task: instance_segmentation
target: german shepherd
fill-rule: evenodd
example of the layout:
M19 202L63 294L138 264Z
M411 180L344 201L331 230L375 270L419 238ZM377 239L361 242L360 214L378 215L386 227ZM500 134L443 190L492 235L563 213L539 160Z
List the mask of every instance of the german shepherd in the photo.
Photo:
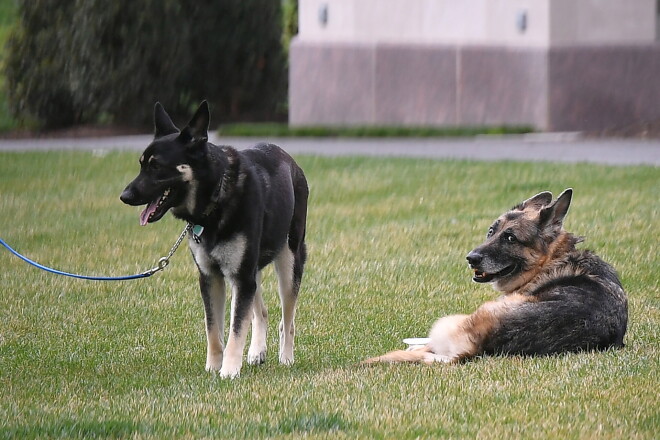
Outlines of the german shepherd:
M622 347L627 325L627 297L615 271L592 252L574 247L583 240L564 230L562 225L572 199L572 189L567 189L553 202L551 192L542 192L516 206L497 219L488 230L485 242L470 252L466 258L474 274L473 280L478 283L492 283L493 287L504 294L498 300L485 303L470 315L454 315L439 319L430 330L428 343L408 351L396 351L363 361L368 364L379 362L440 362L453 363L484 354L517 355L549 355L559 353Z
M155 136L140 158L140 172L121 194L120 199L128 205L147 205L140 217L140 225L156 222L169 210L176 217L194 226L188 242L199 271L199 282L204 305L207 341L206 370L219 370L222 377L239 377L248 329L249 316L252 312L252 336L247 358L249 364L262 364L266 357L267 309L264 304L260 283L260 271L270 263L274 263L282 306L282 317L279 328L280 335L279 362L288 365L294 363L294 317L306 256L305 238L308 192L308 185L303 171L288 154L275 145L263 143L242 151L226 146L217 146L208 142L209 108L204 100L184 130L176 127L160 103L156 103L154 112ZM229 280L232 290L230 329L226 347L224 343L225 279Z

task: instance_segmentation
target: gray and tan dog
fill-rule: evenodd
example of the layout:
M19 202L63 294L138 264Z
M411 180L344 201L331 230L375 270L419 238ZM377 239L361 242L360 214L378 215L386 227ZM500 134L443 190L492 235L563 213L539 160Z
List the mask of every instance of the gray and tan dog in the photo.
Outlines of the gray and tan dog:
M504 295L497 300L485 303L470 315L454 315L439 319L431 329L428 344L409 351L396 351L363 361L367 364L381 362L456 362L482 354L527 355L541 355L622 347L627 327L627 297L614 269L590 251L575 249L581 239L564 230L562 226L572 198L572 189L567 189L553 202L551 193L543 192L523 202L501 216L490 226L485 242L467 254L468 263L474 272L474 282L491 284Z

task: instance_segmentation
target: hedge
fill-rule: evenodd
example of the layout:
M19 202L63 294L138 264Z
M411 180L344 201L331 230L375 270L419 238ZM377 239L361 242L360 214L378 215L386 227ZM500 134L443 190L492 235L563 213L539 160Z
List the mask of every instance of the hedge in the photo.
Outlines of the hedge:
M184 118L204 98L211 103L215 122L279 119L286 97L286 63L282 45L282 14L280 2L271 0L98 0L24 0L19 2L19 22L10 35L5 70L10 108L17 117L36 119L40 125L50 128L82 123L105 121L127 125L143 125L149 122L154 101L161 101L175 119Z

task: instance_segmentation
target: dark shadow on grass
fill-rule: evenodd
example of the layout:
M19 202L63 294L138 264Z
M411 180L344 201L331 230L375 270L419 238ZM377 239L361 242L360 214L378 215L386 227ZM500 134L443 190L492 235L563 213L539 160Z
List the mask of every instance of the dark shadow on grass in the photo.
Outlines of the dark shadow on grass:
M345 421L342 416L336 413L329 414L323 413L300 414L292 418L286 419L275 425L263 425L259 426L258 431L265 436L272 436L286 434L314 433L316 434L330 432L338 432L352 429L351 424Z
M143 434L153 433L153 429L143 424L120 420L108 420L104 421L64 419L66 420L57 420L50 423L11 427L11 426L0 427L0 438L18 438L22 439L43 438L56 438L79 439L102 438L124 438L131 437L134 433Z

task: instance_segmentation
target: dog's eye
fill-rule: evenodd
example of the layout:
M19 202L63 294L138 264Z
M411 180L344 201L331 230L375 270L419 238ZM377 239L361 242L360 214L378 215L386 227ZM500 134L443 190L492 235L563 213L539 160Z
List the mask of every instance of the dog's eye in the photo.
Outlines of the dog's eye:
M487 233L487 238L491 237L492 236L494 232L494 228L492 227L490 227Z
M508 242L511 243L513 243L517 241L517 239L512 233L508 232L504 234L503 235L503 239Z

